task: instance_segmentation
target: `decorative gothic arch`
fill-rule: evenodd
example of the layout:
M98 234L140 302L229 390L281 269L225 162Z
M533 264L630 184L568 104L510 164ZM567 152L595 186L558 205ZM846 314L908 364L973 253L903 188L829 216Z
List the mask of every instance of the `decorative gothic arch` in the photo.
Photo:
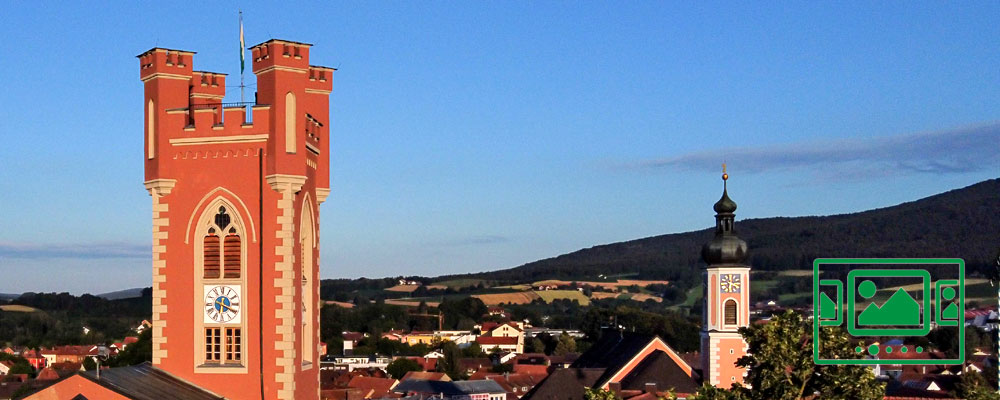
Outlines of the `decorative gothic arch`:
M248 218L252 215L244 202L233 192L221 186L210 191L200 199L194 209L195 210L189 217L185 232L185 244L190 244L190 240L193 230L198 228L193 226L196 217L201 210L202 215L212 209L206 203L215 196L215 201L221 199L229 203L233 210L242 214L248 216L247 220L249 223L249 230L244 228L244 232L248 232L251 242L257 242L257 236L255 224L252 218Z
M192 272L194 285L194 329L195 367L223 366L244 369L244 334L246 330L246 312L241 312L245 299L241 296L246 293L248 248L247 241L247 221L234 202L220 194L192 213L193 229L187 233L194 235ZM225 296L227 310L236 310L227 314L222 310L211 316L225 314L229 319L221 317L215 320L207 319L206 314L214 305L206 301L206 293L212 293L212 297Z
M301 350L303 364L313 364L316 347L314 338L317 327L316 317L312 316L311 312L315 312L318 302L314 301L314 289L316 277L314 275L316 256L317 234L315 214L311 197L307 191L304 197L301 209L301 216L299 234L299 242L301 253L301 307Z

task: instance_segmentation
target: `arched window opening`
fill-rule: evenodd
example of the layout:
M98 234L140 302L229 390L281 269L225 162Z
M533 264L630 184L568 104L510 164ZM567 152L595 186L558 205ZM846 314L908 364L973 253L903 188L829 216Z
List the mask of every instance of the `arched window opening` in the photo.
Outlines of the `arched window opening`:
M215 279L220 277L220 240L214 227L208 229L208 233L204 239L204 279Z
M234 227L229 229L229 232L225 239L224 246L225 278L240 278L241 256L241 247L240 238Z
M292 92L288 92L285 97L285 127L284 131L285 139L285 149L287 153L296 153L296 140L298 133L296 129L296 100L295 96Z
M154 103L151 98L148 104L147 129L147 143L148 159L153 159L155 151L155 137L154 133L155 119L155 110Z
M737 304L735 300L730 299L725 302L724 313L724 323L728 325L736 325L738 320L737 309Z
M220 206L218 213L214 216L204 240L203 259L203 279L217 279L221 278L232 279L238 279L241 275L241 239L231 217L224 206ZM218 234L227 233L223 241Z

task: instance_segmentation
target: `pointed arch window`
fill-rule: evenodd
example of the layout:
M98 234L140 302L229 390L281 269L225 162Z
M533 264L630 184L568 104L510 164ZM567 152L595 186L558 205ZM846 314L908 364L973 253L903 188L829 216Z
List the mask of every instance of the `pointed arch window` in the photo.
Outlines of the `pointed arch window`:
M241 277L241 239L234 223L225 206L220 206L218 212L214 217L204 238L203 261L204 270L203 279L217 279L221 278L232 279L237 279Z
M724 309L724 323L728 325L736 325L738 320L738 311L737 301L730 299L725 302Z

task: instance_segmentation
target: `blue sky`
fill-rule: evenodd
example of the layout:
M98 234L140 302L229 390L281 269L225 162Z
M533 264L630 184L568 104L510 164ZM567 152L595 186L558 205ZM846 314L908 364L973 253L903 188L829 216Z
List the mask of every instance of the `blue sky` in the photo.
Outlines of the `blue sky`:
M298 3L208 2L177 4L124 3L106 7L79 4L19 2L3 4L0 122L0 292L42 291L99 292L150 285L150 200L142 185L142 91L136 55L155 46L197 51L194 68L238 75L237 9L242 7L248 46L274 37L312 43L311 63L338 68L331 98L332 195L321 207L322 277L434 275L505 268L599 244L703 228L713 224L711 206L721 193L720 163L729 162L731 196L739 203L738 218L834 214L888 206L1000 176L1000 5L994 2L915 4L897 2L818 4L811 2L782 3L553 2L399 2ZM238 88L230 88L229 101L238 101Z

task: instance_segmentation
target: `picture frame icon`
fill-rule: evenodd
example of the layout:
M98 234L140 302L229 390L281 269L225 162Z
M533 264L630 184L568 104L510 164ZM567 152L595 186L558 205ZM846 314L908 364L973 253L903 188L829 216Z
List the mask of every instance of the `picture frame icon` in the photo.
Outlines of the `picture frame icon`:
M960 315L959 310L965 311L960 305L964 305L965 299L964 286L957 280L939 280L935 282L935 302L934 306L935 312L934 316L936 324L940 326L957 326L960 322ZM941 307L947 302L947 306Z
M813 362L818 365L962 365L965 361L965 325L962 320L965 314L965 261L960 258L818 258L813 261L813 337ZM953 357L938 358L931 356L930 352L916 352L907 358L885 357L880 344L873 354L874 341L887 337L911 337L929 334L933 327L957 330L957 354ZM868 314L865 321L859 322L860 314L858 308L877 301L884 307L886 299L900 290L905 289L921 296L917 299L906 293L910 301L902 307L888 307L892 311L918 309L916 317L910 312L906 318L897 318L894 313L889 313L889 321L883 321ZM852 343L865 343L868 352L858 345L855 358L831 354L827 346L832 345L822 340L821 330L843 331L849 335ZM958 310L948 311L949 294ZM837 293L843 293L842 300L833 299ZM944 326L940 321L956 321ZM958 321L949 318L957 314ZM893 293L887 293L889 288L893 288ZM841 315L839 322L836 311ZM859 293L864 285L864 293ZM879 336L883 338L867 339ZM837 290L838 286L845 290Z
M818 319L820 326L841 326L844 321L843 299L844 295L843 284L840 280L819 280L820 287L828 286L835 288L835 299L831 299L825 292L819 290L818 295L820 296L818 301L819 313Z
M862 269L849 271L847 278L848 290L850 294L847 298L848 317L848 333L853 336L926 336L931 328L930 286L931 278L928 271L919 269ZM869 280L862 281L859 285L858 278L875 278L898 277L916 277L921 279L922 294L920 303L914 309L907 301L914 302L912 296L900 287L883 305L869 304L859 315L856 311L858 295L868 298L875 294L876 286ZM871 326L875 325L879 328L862 328L866 325ZM916 316L917 324L910 323ZM913 311L919 314L912 315Z

